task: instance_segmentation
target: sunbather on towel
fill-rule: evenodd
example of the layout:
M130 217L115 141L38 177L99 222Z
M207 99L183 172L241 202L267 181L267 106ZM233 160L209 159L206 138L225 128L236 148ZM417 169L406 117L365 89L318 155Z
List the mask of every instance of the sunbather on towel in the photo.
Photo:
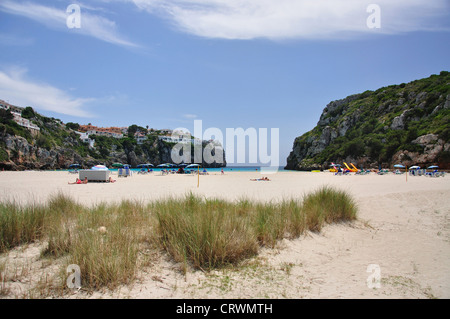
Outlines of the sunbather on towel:
M86 176L84 180L85 181L83 181L78 178L77 178L75 182L73 183L68 182L68 184L87 184L88 182L88 180Z
M269 181L271 180L266 177L263 177L259 179L249 179L252 181Z

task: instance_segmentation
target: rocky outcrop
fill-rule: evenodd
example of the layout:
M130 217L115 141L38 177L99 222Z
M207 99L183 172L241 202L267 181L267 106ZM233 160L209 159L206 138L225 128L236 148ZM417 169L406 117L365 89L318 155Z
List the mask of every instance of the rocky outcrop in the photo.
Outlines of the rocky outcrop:
M0 168L11 170L17 170L36 169L40 170L66 168L71 164L75 162L85 162L87 165L90 159L92 163L96 161L92 158L84 159L69 147L56 147L50 150L36 146L34 143L30 143L24 138L20 136L10 135L8 134L2 138L6 147L2 151L7 157L0 162Z
M449 163L441 162L441 158L442 154L450 153L450 143L445 141L441 139L435 134L428 134L419 137L411 142L420 146L423 150L423 152L415 152L404 150L399 151L393 155L393 162L400 162L407 166L418 165L422 165L430 163L438 163L443 169Z
M154 143L150 154L144 152L138 156L134 150L111 151L107 159L103 160L96 159L89 155L83 157L74 150L75 145L67 143L64 147L54 147L49 150L45 148L39 147L34 143L29 143L24 137L6 134L3 138L5 147L2 151L5 157L0 163L0 169L11 170L45 170L64 169L68 168L70 164L78 163L87 168L96 165L100 163L108 166L116 162L127 163L134 167L141 163L152 163L156 165L164 163L172 163L171 154L172 146L159 140ZM226 167L225 154L223 154L223 163L209 163L203 162L204 167ZM192 163L194 158L192 154Z
M325 126L336 121L340 115L348 109L349 103L357 99L362 95L359 94L349 96L344 99L333 101L329 103L323 111L321 116L317 125L320 126Z
M434 75L428 78L408 83L353 95L343 99L331 102L324 108L316 127L312 130L295 139L292 152L288 155L286 169L305 170L328 168L330 162L351 162L366 167L389 166L400 162L406 165L419 165L438 164L444 168L450 168L449 162L450 108L450 95L448 89L450 78L449 72L442 71L440 75Z

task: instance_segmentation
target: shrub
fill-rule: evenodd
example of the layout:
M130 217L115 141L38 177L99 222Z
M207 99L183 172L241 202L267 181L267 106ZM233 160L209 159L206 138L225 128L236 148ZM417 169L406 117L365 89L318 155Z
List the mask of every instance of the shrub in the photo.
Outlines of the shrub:
M14 117L10 110L0 109L0 123L5 124L10 122Z
M4 149L2 145L0 145L0 162L4 162L9 160L9 156L5 149Z
M22 111L21 115L23 118L30 119L34 117L35 117L36 114L35 113L32 107L28 106L29 107L24 108Z
M39 134L36 140L36 145L41 148L45 148L48 150L50 150L52 148L52 144L50 139L44 135L43 134Z
M76 123L68 122L67 124L66 122L66 127L69 129L75 130L75 131L79 130L80 126L78 123Z

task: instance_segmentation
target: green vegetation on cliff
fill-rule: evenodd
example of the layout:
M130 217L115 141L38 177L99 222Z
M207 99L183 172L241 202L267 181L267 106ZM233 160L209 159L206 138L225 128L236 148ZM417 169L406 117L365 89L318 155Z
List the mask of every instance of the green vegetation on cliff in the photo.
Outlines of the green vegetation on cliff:
M295 139L293 152L289 155L287 169L300 169L318 165L326 165L330 162L335 161L351 160L365 164L384 165L389 165L394 161L442 162L448 161L448 144L450 133L450 72L443 71L438 75L433 75L428 78L414 81L407 84L393 85L351 96L341 100L332 102L324 109L316 128ZM426 144L420 142L416 139L432 134L432 141L442 144L442 149L433 157L419 157L430 151ZM400 153L404 154L399 158Z

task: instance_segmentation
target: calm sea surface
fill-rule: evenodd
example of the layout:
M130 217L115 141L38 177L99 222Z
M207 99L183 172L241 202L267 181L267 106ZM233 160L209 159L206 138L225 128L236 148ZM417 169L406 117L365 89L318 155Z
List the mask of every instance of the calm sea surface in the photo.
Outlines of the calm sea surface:
M225 167L223 168L224 172L253 172L262 170L260 166L243 166L241 167ZM221 172L222 168L207 168L205 169L209 172ZM153 172L158 172L164 169L165 168L152 168ZM140 168L133 168L131 169L133 172L137 172L141 170ZM282 166L278 168L278 171L284 171L284 166L283 168ZM116 168L111 168L113 169L109 169L109 170L114 172L119 170ZM170 169L171 170L175 170L177 172L178 168ZM201 171L203 171L203 168L200 168ZM197 169L192 169L195 170Z

